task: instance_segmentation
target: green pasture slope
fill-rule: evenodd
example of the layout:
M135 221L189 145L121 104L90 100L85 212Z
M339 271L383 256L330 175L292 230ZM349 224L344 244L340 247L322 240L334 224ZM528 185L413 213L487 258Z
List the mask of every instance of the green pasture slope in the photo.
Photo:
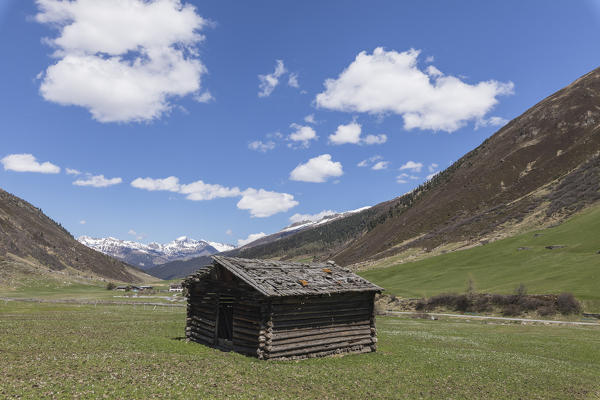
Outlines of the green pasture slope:
M255 399L415 399L419 398L462 399L478 398L495 399L588 399L600 397L600 327L586 326L573 327L450 321L431 321L384 317L377 320L379 341L377 353L283 362L266 362L233 353L226 353L182 340L185 318L184 309L161 307L154 309L120 305L85 306L66 304L38 304L0 301L0 398L41 399L103 398L170 399L210 398Z
M519 284L525 284L529 293L552 293L571 292L579 299L584 301L586 310L600 312L600 228L600 207L596 207L573 217L559 226L531 232L470 249L441 255L415 262L396 265L391 267L361 272L363 277L385 288L387 293L405 297L418 297L429 296L446 292L464 292L469 279L473 280L477 291L499 293L512 293ZM545 246L561 245L567 247L548 250Z

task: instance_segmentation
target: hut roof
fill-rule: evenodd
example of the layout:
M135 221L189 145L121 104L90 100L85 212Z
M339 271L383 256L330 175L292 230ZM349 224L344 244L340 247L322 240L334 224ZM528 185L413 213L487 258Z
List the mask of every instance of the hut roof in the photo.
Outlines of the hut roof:
M353 273L349 269L341 267L331 262L316 264L312 264L241 258L218 256L212 256L214 262L220 265L267 297L274 297L329 294L349 292L381 292L383 289ZM212 265L201 269L184 281L185 286L204 278L211 271Z

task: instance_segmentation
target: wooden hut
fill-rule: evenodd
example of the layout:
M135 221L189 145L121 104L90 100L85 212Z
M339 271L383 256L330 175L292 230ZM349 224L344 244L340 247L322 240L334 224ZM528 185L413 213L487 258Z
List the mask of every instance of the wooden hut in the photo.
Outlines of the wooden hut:
M376 335L374 309L374 296L382 289L335 263L310 264L213 256L213 264L202 268L182 282L188 293L186 336L189 340L220 348L231 350L263 359L292 359L325 356L330 354L371 352L376 350Z

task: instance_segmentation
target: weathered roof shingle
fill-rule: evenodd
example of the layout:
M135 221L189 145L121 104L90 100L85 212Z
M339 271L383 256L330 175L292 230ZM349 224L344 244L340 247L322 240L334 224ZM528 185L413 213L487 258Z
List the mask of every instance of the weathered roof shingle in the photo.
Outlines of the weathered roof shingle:
M353 273L348 269L332 263L326 263L312 264L289 262L217 256L213 256L214 263L220 265L267 297L275 297L328 294L350 292L381 292L383 289ZM187 279L185 285L190 285L193 281L204 278L210 270L205 267Z

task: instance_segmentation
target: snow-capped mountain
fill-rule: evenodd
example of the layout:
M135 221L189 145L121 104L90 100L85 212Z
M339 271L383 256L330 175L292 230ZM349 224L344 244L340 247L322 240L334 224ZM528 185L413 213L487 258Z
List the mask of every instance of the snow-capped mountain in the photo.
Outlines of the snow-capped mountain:
M110 237L106 238L92 238L88 236L81 236L77 240L86 246L113 257L144 269L150 268L157 265L176 260L185 260L196 257L210 255L224 251L235 249L235 246L201 240L195 240L184 236L180 237L175 240L165 244L154 242L147 244Z
M280 232L287 232L299 230L324 224L332 221L370 208L370 206L360 208L344 212L337 212L329 214L317 219L308 219L296 222L281 230Z

